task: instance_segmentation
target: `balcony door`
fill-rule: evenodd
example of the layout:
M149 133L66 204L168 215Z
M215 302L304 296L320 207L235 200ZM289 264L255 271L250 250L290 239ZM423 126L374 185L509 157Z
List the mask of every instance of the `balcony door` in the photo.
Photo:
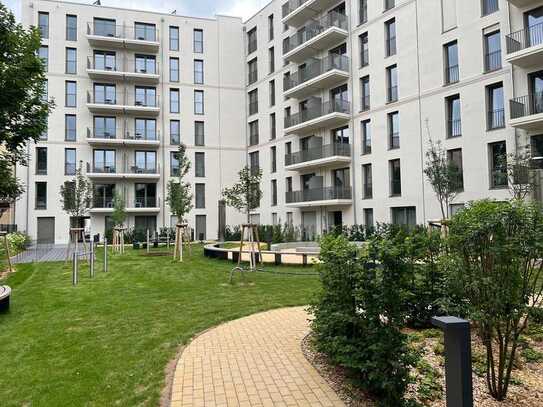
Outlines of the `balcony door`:
M116 169L115 168L115 150L103 150L94 150L93 154L94 162L94 171L104 173L115 173Z
M136 172L149 173L156 173L156 152L152 151L135 151L135 168Z
M157 190L156 183L136 183L135 186L135 208L152 208L157 206L157 201L156 203L157 195Z
M543 113L543 71L539 71L529 75L529 86L530 88L529 95L531 106L531 110L532 114Z
M115 194L115 184L94 184L93 204L94 208L113 208L113 198Z
M350 185L350 169L348 168L345 168L341 169L337 169L332 171L333 181L333 186L336 188L348 188Z
M135 87L135 105L137 106L156 107L156 88L152 87Z
M526 12L524 16L525 20L525 26L527 30L527 38L528 46L534 46L543 43L543 6Z
M305 174L301 175L301 180L302 190L309 190L314 188L315 187L314 185L313 178L315 177L315 173L311 173L309 174Z
M116 71L116 56L115 52L107 51L94 51L94 69L99 70Z
M112 84L94 84L94 103L105 104L116 104L116 86Z

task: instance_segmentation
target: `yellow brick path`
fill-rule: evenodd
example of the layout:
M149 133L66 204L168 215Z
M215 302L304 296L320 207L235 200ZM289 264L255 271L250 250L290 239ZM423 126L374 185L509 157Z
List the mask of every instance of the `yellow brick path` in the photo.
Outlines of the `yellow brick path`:
M333 390L307 361L302 353L300 343L309 330L308 315L302 306L275 310L257 314L226 323L210 330L199 336L186 347L176 367L172 389L171 407L195 406L345 406Z

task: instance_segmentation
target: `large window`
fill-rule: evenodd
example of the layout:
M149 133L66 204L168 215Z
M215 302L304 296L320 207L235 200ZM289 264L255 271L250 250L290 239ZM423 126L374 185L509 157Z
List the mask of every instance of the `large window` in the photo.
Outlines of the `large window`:
M484 35L485 61L484 59L485 72L489 72L497 70L502 67L501 40L500 39L500 32L499 30Z
M45 12L39 12L38 15L38 27L40 35L41 38L45 39L49 38L49 13Z
M204 209L205 207L205 184L201 183L196 183L195 186L195 208L198 209Z
M394 102L398 100L398 74L396 65L392 65L386 69L387 79L387 102L389 103Z
M275 56L274 47L270 47L268 52L269 56L269 72L270 74L274 72L275 70Z
M498 0L482 0L482 15L485 16L489 14L493 13L499 10L499 4Z
M255 27L248 31L247 36L248 50L248 54L250 54L255 51L256 51L257 47L257 28Z
M203 53L204 44L203 41L203 30L201 29L194 29L193 34L193 43L194 53Z
M248 84L250 85L258 80L258 67L257 58L255 58L248 62Z
M368 18L368 0L359 0L359 24L363 24L367 22Z
M157 199L157 185L154 183L135 183L135 199L134 206L137 208L154 208L158 206Z
M271 206L276 206L277 204L277 180L272 180L271 183Z
M399 116L399 112L392 112L388 114L388 125L389 145L389 149L396 149L400 147L400 129Z
M171 151L170 154L170 176L179 176L180 163L179 162L179 153L176 151Z
M248 93L249 99L249 115L252 115L258 113L258 89L254 89Z
M39 175L47 175L47 147L36 147L36 174Z
M112 139L116 138L116 117L108 117L94 116L94 138L101 138Z
M194 83L197 84L203 84L204 82L204 62L203 60L195 59L194 62Z
M171 51L179 51L179 27L175 26L170 26L169 29L169 47Z
M249 157L250 169L252 175L256 174L260 170L259 157L259 153L260 152L256 151L255 152L249 153Z
M395 18L385 22L385 31L386 57L390 56L395 55L397 51L396 48L396 25Z
M371 208L364 208L363 212L364 214L364 224L366 227L367 228L373 227L374 225L374 218L373 209Z
M66 114L65 117L65 141L76 141L77 137L77 132L76 115L70 114Z
M506 142L504 141L489 144L490 177L490 184L491 188L503 188L508 186L507 163L507 159Z
M444 45L445 70L444 75L444 80L445 84L450 84L455 83L459 81L459 69L458 48L457 41L454 41Z
M156 88L151 87L135 86L135 105L138 106L157 107L156 92Z
M370 109L370 79L369 75L367 75L360 79L361 89L361 111L366 111Z
M269 83L269 102L271 107L275 106L276 101L275 94L275 80L271 80Z
M268 16L268 40L270 41L274 39L274 15L272 14Z
M116 53L112 51L94 51L94 69L99 70L116 71Z
M270 149L270 153L271 157L270 159L271 165L271 173L275 173L277 170L277 150L276 146L272 146Z
M391 209L392 221L393 224L407 226L411 227L416 226L417 222L416 221L416 207L396 207Z
M369 62L369 44L368 33L366 32L362 33L359 37L360 47L360 67L368 66Z
M66 15L66 40L69 41L77 41L77 16L75 15Z
M505 127L504 95L503 89L503 85L501 82L487 86L487 110L488 114L487 121L487 126L488 130L491 130Z
M455 186L457 191L463 191L464 187L463 172L463 166L462 151L461 147L456 149L452 149L447 151L447 158L449 163L456 171L456 175Z
M45 182L36 182L35 185L35 209L39 210L43 210L47 209L47 183Z
M152 119L136 118L135 121L135 139L140 140L157 140L156 120Z
M94 166L93 171L100 173L116 173L116 163L115 150L106 150L98 149L93 151L93 162Z
M461 119L461 112L460 97L457 93L457 95L453 95L446 98L447 124L447 136L448 138L461 136L462 132Z
M40 46L38 51L38 55L42 62L45 68L46 73L48 70L48 58L49 52L48 46L41 45L43 46Z
M115 184L94 184L93 190L93 207L98 208L113 208L113 198L115 195Z
M66 81L65 84L65 106L68 107L76 107L77 105L77 83L74 81Z
M196 152L195 155L195 177L205 177L205 153L203 152Z
M77 72L77 49L75 48L66 48L65 70L67 74L76 74Z
M135 54L135 71L139 73L152 74L156 74L156 57L152 55Z
M395 7L395 0L384 0L384 10L387 11Z
M179 113L180 111L180 100L179 89L170 89L170 113Z
M152 42L156 41L156 26L153 24L135 22L134 26L135 30L135 39L139 40L148 41L152 41Z
M111 84L94 84L94 103L101 104L116 104L116 86Z
M370 164L366 164L362 166L363 186L363 199L369 199L373 198L373 190L372 185L373 187L372 178L372 165Z
M371 129L371 122L369 119L361 122L362 138L362 154L371 154L372 150Z
M180 143L180 121L178 120L170 120L170 144L175 145L181 144Z
M202 121L195 121L194 124L194 138L195 136L194 142L195 146L204 146L205 144L205 139L204 122Z
M194 114L201 115L205 114L204 113L204 91L202 90L195 90L194 93Z
M115 20L109 19L98 18L94 18L94 35L100 36L113 37L117 37L116 22Z
M75 175L76 171L76 149L72 148L66 148L65 151L65 157L64 174L67 175Z
M169 70L170 82L179 82L179 58L170 57L169 62Z
M276 137L276 117L275 113L271 113L270 116L270 140L274 140Z
M157 168L156 163L156 151L135 151L135 164L133 168L132 168L135 173L156 173Z
M401 172L400 161L399 159L389 160L389 167L390 189L390 196L401 196L402 189L401 186Z

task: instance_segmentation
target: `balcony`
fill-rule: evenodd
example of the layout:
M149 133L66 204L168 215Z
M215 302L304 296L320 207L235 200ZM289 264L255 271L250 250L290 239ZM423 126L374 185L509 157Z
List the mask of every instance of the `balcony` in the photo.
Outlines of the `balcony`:
M518 31L506 36L507 54L506 60L510 63L523 68L528 68L539 65L543 59L543 23L540 23L525 29Z
M291 134L295 133L302 134L312 131L319 128L335 127L347 123L350 119L351 108L349 101L337 100L317 104L290 116L285 117L284 124L285 134Z
M351 159L351 144L334 143L334 144L325 145L300 151L292 154L285 155L285 170L294 170L307 169L319 167L333 166L337 164L341 164L350 163Z
M509 123L512 127L518 128L529 131L539 131L543 130L543 92L515 98L510 100L510 107L511 119Z
M122 165L118 166L114 164L99 165L95 164L87 163L87 176L91 179L111 180L116 179L153 180L160 178L160 169L157 164L155 168L149 167L141 167L134 165Z
M108 25L98 24L94 22L87 23L87 38L91 46L99 48L124 48L137 51L151 52L155 53L159 51L160 43L158 37L158 30L144 30L133 27L129 27L118 25Z
M282 5L282 23L294 27L298 27L305 23L307 20L312 18L316 15L334 5L338 1L334 0L291 0Z
M525 8L525 7L538 5L540 4L540 0L508 0L511 4L519 8Z
M135 132L127 131L124 133L124 137L118 136L116 134L123 135L123 131L94 131L87 127L87 142L92 145L102 145L125 146L129 146L151 148L158 148L160 144L160 132L157 131L154 135L150 134L145 134L141 132Z
M160 112L160 107L159 97L155 95L154 97L148 96L144 98L136 97L135 93L129 94L127 95L120 92L117 92L111 95L101 96L96 96L91 92L87 92L87 107L92 113L105 114L125 114L143 116L158 116Z
M93 57L87 57L87 74L91 79L107 81L124 81L137 82L141 84L158 84L160 79L158 63L146 66L140 66L135 60L127 61L121 61L117 66L117 63L113 63L109 65L103 64L96 64Z
M324 187L320 188L286 192L286 205L292 207L310 207L327 206L352 205L352 191L351 187L333 187Z
M298 64L344 40L348 37L348 22L347 17L343 14L332 12L323 17L318 20L312 20L305 25L303 29L287 39L283 43L283 57L287 60Z
M156 197L136 197L134 200L128 203L125 209L127 213L155 213L160 212L160 199ZM106 197L101 196L93 198L93 204L90 212L94 214L107 214L112 213L114 209L113 198L108 196Z
M321 89L331 88L349 79L349 73L350 59L342 55L330 55L320 60L312 60L306 63L305 68L301 69L289 76L284 78L284 96L294 98L301 99L310 95Z

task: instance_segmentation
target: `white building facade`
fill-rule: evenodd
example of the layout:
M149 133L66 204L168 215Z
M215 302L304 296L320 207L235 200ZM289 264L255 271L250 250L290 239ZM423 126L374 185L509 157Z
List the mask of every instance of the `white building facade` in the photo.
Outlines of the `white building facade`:
M416 224L440 217L439 205L423 173L429 139L440 143L462 170L462 188L453 205L452 212L470 200L484 198L506 199L510 197L501 155L530 148L535 166L542 167L543 147L543 0L529 0L307 0L273 1L247 21L225 16L205 19L46 0L23 2L23 23L40 27L44 43L40 53L48 64L48 93L56 102L46 137L30 147L30 166L17 172L28 186L26 195L17 203L16 216L18 227L40 241L66 242L69 220L59 202L59 187L71 178L80 160L96 191L88 222L94 232L105 232L114 192L121 192L128 204L129 225L154 230L173 223L165 198L166 185L175 170L174 153L180 140L188 146L195 207L188 218L197 238L216 239L220 190L236 181L236 172L245 164L263 169L261 206L252 215L253 221L265 224L289 223L303 225L307 234L318 234L334 225L385 222ZM238 224L244 217L228 209L227 224ZM541 188L536 189L535 198L541 200Z

